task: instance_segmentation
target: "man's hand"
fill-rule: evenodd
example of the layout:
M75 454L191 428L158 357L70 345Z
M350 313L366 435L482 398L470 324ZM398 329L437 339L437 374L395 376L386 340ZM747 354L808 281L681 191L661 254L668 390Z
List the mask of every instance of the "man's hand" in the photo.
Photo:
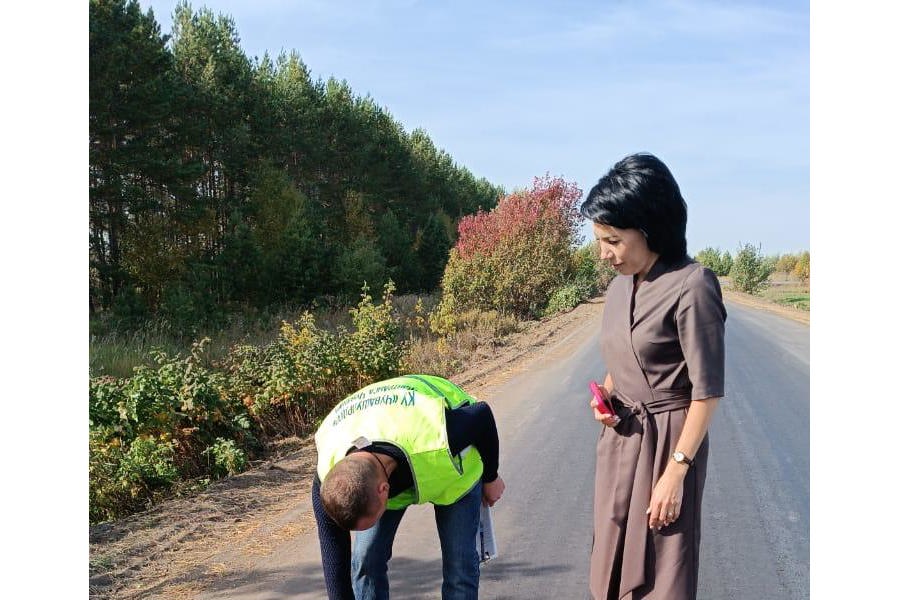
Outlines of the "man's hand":
M498 476L495 480L489 483L484 483L483 486L482 502L483 506L493 506L502 496L505 490L505 484L501 477Z

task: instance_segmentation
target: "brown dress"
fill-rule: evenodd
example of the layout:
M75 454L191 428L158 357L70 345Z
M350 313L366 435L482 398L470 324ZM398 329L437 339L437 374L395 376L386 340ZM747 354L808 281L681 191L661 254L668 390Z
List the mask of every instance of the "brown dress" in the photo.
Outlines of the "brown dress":
M654 485L665 469L680 437L691 400L724 396L724 325L726 314L718 281L713 273L692 260L668 265L658 259L635 293L634 276L616 276L608 290L601 331L601 352L614 384L613 403L622 421L614 428L603 427L597 447L594 512L594 539L591 557L590 588L595 600L695 600L699 564L700 512L708 454L708 437L704 439L685 478L682 508L678 520L657 533L649 530L647 510Z

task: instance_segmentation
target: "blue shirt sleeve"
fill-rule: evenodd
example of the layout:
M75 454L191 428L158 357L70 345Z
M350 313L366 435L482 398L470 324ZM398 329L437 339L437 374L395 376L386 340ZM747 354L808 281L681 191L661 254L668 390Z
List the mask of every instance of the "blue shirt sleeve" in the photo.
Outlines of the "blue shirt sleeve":
M326 513L322 504L320 493L320 481L318 475L315 475L311 494L313 507L318 529L324 577L329 600L355 600L351 584L351 543L350 532L338 526Z

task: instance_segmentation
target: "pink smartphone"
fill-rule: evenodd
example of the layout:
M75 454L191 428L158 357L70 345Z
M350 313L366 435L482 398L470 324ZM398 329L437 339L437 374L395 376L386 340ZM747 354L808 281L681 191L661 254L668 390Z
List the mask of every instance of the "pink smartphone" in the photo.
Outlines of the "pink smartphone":
M598 402L597 408L601 413L615 416L615 412L608 397L607 396L605 390L594 381L590 381L589 387L592 393Z

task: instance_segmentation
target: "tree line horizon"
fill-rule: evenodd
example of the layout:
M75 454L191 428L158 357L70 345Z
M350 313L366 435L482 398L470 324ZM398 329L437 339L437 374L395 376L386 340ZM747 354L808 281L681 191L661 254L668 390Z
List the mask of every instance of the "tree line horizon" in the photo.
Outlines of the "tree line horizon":
M313 79L297 51L250 60L244 53L232 18L183 3L174 9L172 35L163 35L151 9L143 13L135 0L90 0L89 224L90 232L90 312L116 315L125 323L158 315L187 322L212 318L230 304L264 306L282 302L308 303L324 298L356 298L364 281L377 290L390 278L400 293L427 292L437 289L462 216L492 209L506 191L460 166L420 128L409 132L370 96L358 97L346 81Z
M313 79L297 51L251 59L244 55L233 19L205 8L195 11L185 2L175 8L171 35L163 35L151 9L142 12L136 0L90 0L89 227L90 315L112 316L117 325L128 329L160 315L177 329L218 321L230 307L343 302L356 297L364 283L377 290L392 279L399 293L430 293L438 289L463 217L493 210L507 191L460 166L420 128L410 133L370 96L356 96L346 81ZM731 255L706 247L696 257L722 275Z

